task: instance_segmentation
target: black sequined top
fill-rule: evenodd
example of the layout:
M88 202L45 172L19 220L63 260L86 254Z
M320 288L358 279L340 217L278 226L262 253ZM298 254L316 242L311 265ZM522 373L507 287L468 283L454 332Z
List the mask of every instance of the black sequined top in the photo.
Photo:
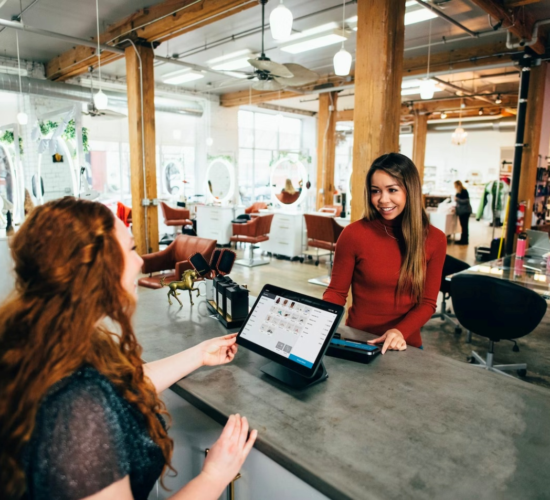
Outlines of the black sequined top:
M76 500L92 495L128 475L134 499L146 499L160 475L165 462L161 449L150 437L142 414L123 397L109 380L92 367L86 366L52 386L39 409L33 434L25 452L24 464L27 483L26 500Z

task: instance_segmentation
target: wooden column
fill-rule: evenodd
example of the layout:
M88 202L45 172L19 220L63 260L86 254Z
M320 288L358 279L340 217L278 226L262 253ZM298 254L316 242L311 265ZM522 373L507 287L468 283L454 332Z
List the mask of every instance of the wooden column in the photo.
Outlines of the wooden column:
M531 75L528 98L524 141L525 145L522 158L522 167L519 187L518 202L527 201L524 223L524 229L530 229L534 203L536 202L535 193L537 166L547 167L546 157L549 153L550 131L550 69L544 61L540 66L531 68Z
M317 150L318 154L317 169L317 210L325 205L329 205L333 204L335 158L336 147L335 132L337 117L336 106L338 95L337 91L319 94L318 133L318 145Z
M419 172L421 183L423 183L424 177L425 156L427 133L428 114L419 114L417 113L414 118L413 152L412 159Z
M354 143L353 158L351 217L352 221L361 219L364 208L364 195L366 174L374 159L382 154L399 151L399 132L401 101L401 86L403 66L405 0L386 1L382 0L362 0L357 3L358 22L355 73Z
M142 205L143 198L151 200L157 198L155 118L153 51L150 47L137 46L139 57L131 45L125 51L127 77L128 111L130 155L133 233L139 255L157 251L159 247L158 216L158 210L156 206L150 205L146 208ZM140 58L142 69L142 82L140 76ZM143 93L140 89L143 84Z

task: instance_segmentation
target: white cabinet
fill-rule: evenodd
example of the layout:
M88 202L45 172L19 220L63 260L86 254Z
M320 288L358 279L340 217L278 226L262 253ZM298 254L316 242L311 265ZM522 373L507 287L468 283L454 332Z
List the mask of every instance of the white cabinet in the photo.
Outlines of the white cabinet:
M204 450L211 447L219 437L223 427L208 416L168 389L161 395L172 418L169 434L174 440L174 448L172 464L178 473L175 477L169 473L165 478L165 484L171 491L164 490L161 486L155 487L149 496L148 500L163 500L167 499L200 473L204 462ZM241 469L241 478L235 482L235 500L329 500L326 496L259 451L254 447ZM225 491L219 500L229 500L230 496Z
M292 258L299 256L303 254L303 246L305 235L305 226L303 213L275 212L270 232L269 241L262 243L262 250L273 254L285 256Z
M232 225L231 221L238 215L245 211L241 208L201 205L197 205L197 235L204 238L215 239L219 245L224 245L229 244L232 233Z

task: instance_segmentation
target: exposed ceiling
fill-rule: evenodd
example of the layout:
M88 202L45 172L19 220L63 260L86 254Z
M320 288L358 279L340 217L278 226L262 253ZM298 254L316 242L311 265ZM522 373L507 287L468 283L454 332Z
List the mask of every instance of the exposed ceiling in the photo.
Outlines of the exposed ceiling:
M161 44L155 51L157 55L171 57L175 55L183 61L208 66L210 61L239 51L249 50L252 57L261 51L261 7L258 5ZM505 30L494 31L487 15L470 0L452 0L439 4L443 12L479 35L474 37L440 17L406 26L405 37L405 58L427 55L429 41L432 54L500 41L506 38ZM29 8L23 15L23 22L31 26L82 38L92 38L96 30L95 2L91 0L23 0L23 8ZM340 28L342 21L342 2L337 0L285 0L285 4L292 12L295 19L293 29L297 33L331 23ZM505 92L517 90L517 70L500 68L445 76L439 78L462 86L470 92ZM280 63L294 62L306 66L323 76L333 73L332 57L339 48L338 44L293 55L282 51L267 28L265 42L267 56ZM20 31L19 38L21 58L44 63L71 48L67 43ZM179 90L185 89L218 94L248 89L250 85L248 80L206 73L199 79L173 86ZM100 30L141 8L159 3L163 0L99 0ZM15 32L5 28L0 34L0 55L16 57ZM315 95L277 101L277 104L303 109L316 110ZM119 60L103 67L103 75L124 81L126 70L124 60ZM161 63L156 65L155 76L158 83L163 83L171 73L181 74L183 68L170 64ZM539 18L550 18L550 1L542 0L526 7ZM9 0L0 10L0 18L11 19L20 12L20 0ZM347 0L345 19L348 28L353 28L353 19L357 11L356 1ZM353 97L343 97L351 91L344 91L338 105L339 109L353 108ZM346 49L354 55L356 39L355 32L351 29L345 44ZM272 0L266 5L266 24L270 13L280 2ZM413 2L407 2L407 12L413 12L423 8ZM435 96L452 96L457 92L448 89L439 91ZM236 69L250 73L253 69L247 65ZM405 100L419 97L407 96Z

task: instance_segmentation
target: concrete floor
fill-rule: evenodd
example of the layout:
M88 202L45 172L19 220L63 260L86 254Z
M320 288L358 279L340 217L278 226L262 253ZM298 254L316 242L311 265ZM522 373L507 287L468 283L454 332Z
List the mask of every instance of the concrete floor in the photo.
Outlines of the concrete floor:
M270 265L251 268L235 266L231 274L232 279L241 284L247 284L252 294L257 295L266 283L294 290L302 293L321 298L325 288L320 286L309 284L307 280L327 273L326 259L322 259L319 267L314 266L312 261L302 264L298 261L272 258ZM527 375L523 380L550 388L550 307L546 316L534 332L518 341L520 353L512 352L512 342L502 342L495 345L495 363L502 364L527 362ZM439 319L429 321L422 330L422 336L425 349L429 349L449 357L465 362L473 348L484 358L488 348L488 341L482 337L473 336L471 344L467 344L465 331L459 335L455 334L453 327ZM488 245L492 237L492 228L483 223L470 219L470 244L466 246L456 245L450 240L448 244L447 253L472 265L475 265L475 246ZM500 237L501 228L496 228L494 237ZM238 249L238 258L243 258L244 250ZM269 261L269 256L262 257ZM518 376L513 371L511 375Z

